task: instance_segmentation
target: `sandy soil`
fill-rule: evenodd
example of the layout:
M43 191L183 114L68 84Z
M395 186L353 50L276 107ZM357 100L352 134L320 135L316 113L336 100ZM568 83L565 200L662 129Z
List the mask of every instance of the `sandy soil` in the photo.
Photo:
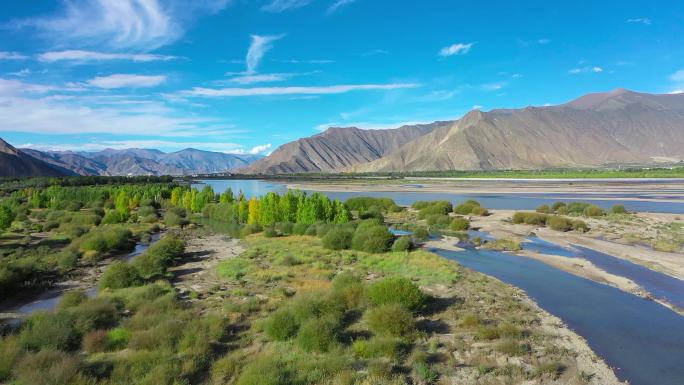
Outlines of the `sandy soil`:
M464 249L455 245L460 241L457 237L449 236L443 236L439 239L433 240L426 241L428 242L423 243L423 247L430 249L433 248L442 249L452 251L463 251Z
M206 236L198 237L187 240L186 252L191 256L183 264L169 269L174 275L173 285L178 288L181 295L195 292L201 295L210 295L219 288L224 281L217 276L217 265L223 260L232 258L242 253L244 249L239 240L221 235L214 234Z

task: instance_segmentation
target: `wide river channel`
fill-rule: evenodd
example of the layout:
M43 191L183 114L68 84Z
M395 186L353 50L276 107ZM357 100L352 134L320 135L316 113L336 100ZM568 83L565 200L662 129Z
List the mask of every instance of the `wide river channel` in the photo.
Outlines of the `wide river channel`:
M436 249L436 253L472 269L497 278L522 289L544 309L560 318L572 329L587 340L592 349L614 367L619 378L628 381L632 385L684 385L684 317L658 303L567 273L538 261L502 252L471 249L456 252ZM343 200L355 196L391 197L400 205L410 205L413 201L446 199L455 202L475 198L491 209L533 209L541 204L562 200L552 194L516 194L508 196L500 194L467 194L400 192L338 192L322 192L329 197ZM569 251L552 244L543 244L531 239L525 245L530 248L545 249L550 253L577 253L576 257L589 259L610 271L618 269L626 275L633 274L632 278L642 279L643 286L654 285L652 290L674 303L684 302L684 281L652 275L638 266L630 266L613 257L579 248ZM628 210L673 213L684 213L684 203L651 201L635 201L631 195L606 197L600 201L578 195L571 197L607 207L617 203L624 204ZM253 180L207 180L195 185L201 188L204 183L210 185L219 193L230 187L236 194L240 190L247 196L259 196L272 191L285 192L285 185L277 182Z

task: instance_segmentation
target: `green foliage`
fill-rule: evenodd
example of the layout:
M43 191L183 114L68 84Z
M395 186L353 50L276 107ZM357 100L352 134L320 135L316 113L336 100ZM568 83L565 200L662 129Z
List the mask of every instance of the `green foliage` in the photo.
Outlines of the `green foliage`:
M109 288L110 289L120 289L140 285L142 282L137 269L132 265L122 261L115 261L105 270L100 280L99 285L101 289Z
M373 283L367 289L367 295L370 302L376 305L393 304L398 304L411 311L416 312L424 308L426 298L417 285L407 279L398 277L388 277Z
M15 216L13 212L10 208L3 205L1 205L0 208L0 232L5 230L5 229L9 228Z
M583 221L578 219L572 221L572 226L573 230L583 233L588 231L589 229L588 225Z
M352 240L354 233L352 229L345 228L339 227L335 227L327 232L322 239L322 243L325 248L333 250L338 250L347 249L351 248L352 244Z
M127 217L123 215L120 211L116 210L107 210L101 222L103 224L117 224L125 222L127 219Z
M552 214L554 213L556 209L552 209L549 205L545 204L538 206L535 211L538 213L548 214Z
M402 236L398 238L397 238L392 246L392 250L393 252L397 252L410 251L413 246L411 240L411 238L407 236Z
M388 250L393 240L393 236L389 231L386 226L363 222L357 228L352 239L352 247L354 250L363 251L371 253L377 253L384 252Z
M512 218L512 222L516 224L520 224L524 223L529 225L542 226L546 225L547 218L549 217L545 214L534 212L515 212Z
M60 310L65 310L79 305L84 302L88 300L88 298L84 291L80 290L72 290L63 294L56 308Z
M611 213L616 214L626 214L627 212L627 211L624 205L618 204L614 205L613 205L611 209Z
M424 227L417 227L413 232L413 238L418 241L424 241L428 240L429 236L429 234L428 230Z
M485 243L485 247L489 249L503 251L518 251L522 249L520 241L516 239L508 238L499 238L494 241Z
M591 217L596 217L603 216L605 215L605 211L601 208L599 206L593 205L588 205L583 211L584 216Z
M454 212L461 215L468 215L472 213L475 208L480 207L481 207L481 205L478 201L472 200L467 200L467 201L463 203L458 205L454 208Z
M497 344L496 349L500 352L509 356L522 356L528 353L530 349L529 345L524 343L520 343L514 340L510 339L506 339Z
M249 260L247 260L241 257L239 257L226 260L221 262L218 266L217 272L220 277L228 279L237 280L243 277L246 273L252 269L252 265Z
M449 226L449 229L453 231L465 231L469 229L470 227L470 221L464 218L454 218L451 222Z
M362 339L354 341L352 348L357 357L367 359L384 357L394 360L398 360L405 356L410 347L402 338L375 336L367 341Z
M427 224L432 227L432 226L439 227L447 226L451 223L452 219L450 216L442 214L435 214L431 215L428 215L426 218Z
M453 211L453 208L451 203L447 201L433 201L431 202L424 202L427 204L423 208L419 210L418 217L420 219L424 219L430 216L435 215L446 215ZM418 205L423 207L423 204Z
M286 340L296 335L300 325L292 311L286 307L273 313L267 320L264 326L264 330L269 337L273 340L280 341Z
M421 379L427 384L433 384L438 380L439 376L438 372L433 369L427 362L423 361L418 361L413 364L413 369L417 376Z
M415 324L412 313L399 303L387 303L367 310L364 316L365 321L371 331L377 335L383 336L400 337L408 336L415 331Z
M24 353L17 336L13 335L7 335L9 336L0 337L0 382L7 381L10 377L14 368Z
M337 343L336 337L339 327L339 320L333 316L328 316L321 318L313 318L303 322L298 332L296 341L299 347L305 351L310 352L326 352Z
M73 323L73 318L69 315L65 313L57 313L37 312L27 318L20 333L20 343L25 349L34 350L48 349L59 350L69 350L77 346L79 341L79 335Z
M567 218L559 216L550 216L547 221L547 226L554 230L563 232L568 231L572 229L572 221Z
M346 200L344 203L348 210L353 211L369 211L373 208L379 209L383 211L395 211L398 206L396 204L392 199L388 198L360 197L354 197Z
M19 362L16 368L16 375L18 382L22 384L41 385L59 385L63 384L76 385L92 383L84 378L79 372L81 365L77 357L62 352L50 350L43 350L36 353L28 354Z
M293 385L293 375L290 370L286 367L285 363L275 357L269 356L265 356L254 360L245 366L235 385Z

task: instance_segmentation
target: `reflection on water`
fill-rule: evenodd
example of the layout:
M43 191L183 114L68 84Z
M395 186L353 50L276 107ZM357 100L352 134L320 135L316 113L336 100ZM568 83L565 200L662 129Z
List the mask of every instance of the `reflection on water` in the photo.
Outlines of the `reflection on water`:
M478 200L487 208L500 209L532 210L543 204L552 204L557 201L570 200L580 200L606 208L610 208L613 204L623 204L628 210L646 212L684 213L684 203L649 201L634 201L626 199L640 196L637 194L602 194L598 195L590 194L547 193L543 194L521 194L507 195L482 193L478 194L463 194L436 192L366 192L339 191L335 192L322 192L330 198L344 200L352 197L363 196L392 198L397 204L407 206L419 200L448 200L454 202L460 202L470 199ZM272 191L281 193L287 190L286 185L280 182L257 180L212 180L203 180L193 187L202 188L205 184L211 186L217 192L222 192L230 187L236 195L241 190L247 197L260 196ZM597 196L607 198L606 200L596 200Z

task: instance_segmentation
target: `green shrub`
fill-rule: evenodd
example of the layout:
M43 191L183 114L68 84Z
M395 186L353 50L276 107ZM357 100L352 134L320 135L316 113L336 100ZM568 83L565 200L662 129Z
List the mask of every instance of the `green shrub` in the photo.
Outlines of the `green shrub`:
M601 208L599 206L593 205L588 205L583 211L583 215L589 217L596 217L603 216L605 215L605 211Z
M346 200L344 204L348 210L353 211L367 211L373 208L378 208L387 211L392 211L396 210L397 205L392 199L388 198L359 197L358 197L354 197Z
M365 287L361 279L353 273L346 271L348 272L343 272L337 275L332 282L332 294L341 300L347 309L351 309L359 307L362 303L365 290Z
M20 345L18 337L14 335L9 335L4 337L0 337L0 382L7 381L10 377L17 363L21 358L24 352Z
M354 235L352 231L345 228L340 227L336 227L327 232L327 233L322 239L322 243L325 248L333 250L338 250L347 249L351 248Z
M544 226L548 218L547 214L543 214L534 212L515 212L512 218L512 222L516 224L520 224L522 223L530 225L540 226Z
M436 382L439 377L439 373L435 370L427 363L423 361L420 361L413 364L413 369L416 374L418 378L422 379L426 384L432 384Z
M261 356L253 360L245 366L238 379L235 385L290 385L294 384L293 379L293 373L287 368L286 364L277 358L272 356Z
M576 215L581 215L585 212L584 211L589 205L588 203L578 202L575 201L568 204L566 207L568 213Z
M59 268L63 270L69 270L75 268L78 264L79 260L79 256L77 252L73 250L68 249L64 249L58 254L57 259L57 263Z
M389 303L372 308L366 311L364 318L370 330L377 335L399 337L410 335L415 329L415 324L412 313L400 304L394 303Z
M233 352L233 353L225 355L214 362L211 369L211 384L218 385L229 384L233 382L243 365L243 360L239 352Z
M572 221L571 225L572 225L573 230L583 233L588 231L589 229L588 225L583 221L578 219Z
M530 352L530 347L528 344L520 343L514 340L506 339L498 344L496 347L497 350L502 353L511 356L522 356Z
M433 202L429 202L429 205L425 207L420 210L418 215L419 219L427 218L428 216L435 215L446 215L453 211L453 208L451 203L447 201L435 201Z
M476 206L471 210L471 214L473 215L482 216L487 216L489 215L489 211L485 208L480 206Z
M614 214L623 214L627 213L627 211L624 205L618 204L612 206L611 211Z
M240 232L240 236L243 237L260 232L264 229L258 224L247 224L242 227L242 228Z
M469 328L478 326L482 323L481 318L477 315L472 313L468 313L464 315L463 315L460 320L460 325L464 327L468 327Z
M398 304L411 311L419 311L425 306L425 296L418 287L408 279L396 277L391 277L383 279L372 284L367 289L367 295L371 303L376 305L391 304Z
M82 342L82 348L86 353L91 354L102 352L106 351L107 348L106 337L107 332L103 330L97 330L86 333L83 337Z
M520 241L516 239L504 238L499 238L492 242L485 243L485 247L489 249L503 251L518 251L522 249Z
M357 357L367 359L384 357L394 360L398 360L405 356L410 348L410 347L402 338L384 337L377 337L377 336L367 340L357 340L353 342L352 349Z
M550 206L546 204L545 204L538 206L535 211L538 213L549 214L553 213L556 210L552 210Z
M451 222L451 217L447 215L441 214L434 214L426 217L425 216L426 221L429 226L448 226Z
M451 222L449 226L449 229L453 231L465 231L469 229L470 227L470 223L467 219L463 218L454 218Z
M492 340L500 338L499 328L492 326L481 326L477 329L476 336L477 338L481 340Z
M297 335L297 343L300 348L308 352L326 352L337 343L336 337L340 322L331 315L326 317L309 319L302 324Z
M100 280L99 285L101 289L109 288L110 289L119 289L141 285L142 280L138 273L137 269L132 265L122 261L115 261L105 270Z
M424 227L419 227L414 230L413 234L413 238L418 241L425 241L429 238L429 234L428 230Z
M279 222L275 224L275 228L278 233L282 235L289 235L293 234L294 228L294 224L289 222Z
M354 250L363 251L371 253L380 253L388 250L393 239L393 235L389 231L385 225L376 225L364 226L360 225L355 232L352 241L352 247Z
M101 224L117 224L125 222L127 219L123 214L116 210L107 210L104 216L101 221Z
M277 311L270 315L264 326L264 330L269 337L273 340L280 341L286 340L296 335L300 325L291 309L284 308Z
M550 216L547 221L547 224L551 229L564 232L572 229L572 221L567 218L559 216Z
M480 203L474 200L467 200L467 201L463 203L456 206L453 211L458 214L463 215L468 215L472 213L473 209L477 207L481 207Z
M79 335L73 323L72 317L64 313L57 313L37 312L27 318L22 327L20 335L20 344L25 348L31 350L49 349L60 350L68 350L77 346L79 341Z
M122 349L126 347L131 336L131 332L125 328L120 327L109 330L106 334L106 345L108 349L115 350Z
M144 280L150 280L154 278L160 277L165 275L167 266L161 258L154 254L147 252L135 257L130 263L130 264L137 273L138 277Z
M26 355L18 364L15 371L18 382L22 384L41 385L58 385L62 384L77 385L81 384L85 385L87 382L83 376L79 373L80 363L77 357L61 352L50 350L43 350L36 353Z
M104 329L112 326L116 322L117 312L115 305L106 298L96 297L83 302L67 310L71 316L73 324L80 334L97 329Z
M237 257L220 262L217 269L219 277L230 279L237 280L243 277L247 272L251 270L252 264L247 260L241 257Z
M87 296L83 290L71 290L63 294L57 306L57 310L63 310L74 307L88 300Z
M395 252L400 252L407 251L411 250L412 246L413 246L410 237L406 236L402 236L398 238L397 238L392 246L392 251Z
M303 223L295 223L293 227L293 234L300 235L305 235L307 228L308 230L309 224Z
M264 237L270 238L277 237L279 235L275 228L271 226L269 226L265 228L263 232Z
M323 292L312 292L297 297L291 304L291 309L296 319L300 324L312 318L318 318L329 317L333 319L341 319L345 311L345 304L340 301L334 296L330 296Z
M554 212L558 212L557 211L562 208L566 208L567 210L567 206L566 203L562 202L556 202L551 206L551 210Z
M565 368L561 363L553 361L554 362L548 362L539 364L535 370L534 375L538 377L549 377L555 381L563 372Z
M185 217L185 210L172 209L174 210L168 210L164 215L163 220L165 225L170 227L174 227L178 226L182 227L188 224L189 222Z

